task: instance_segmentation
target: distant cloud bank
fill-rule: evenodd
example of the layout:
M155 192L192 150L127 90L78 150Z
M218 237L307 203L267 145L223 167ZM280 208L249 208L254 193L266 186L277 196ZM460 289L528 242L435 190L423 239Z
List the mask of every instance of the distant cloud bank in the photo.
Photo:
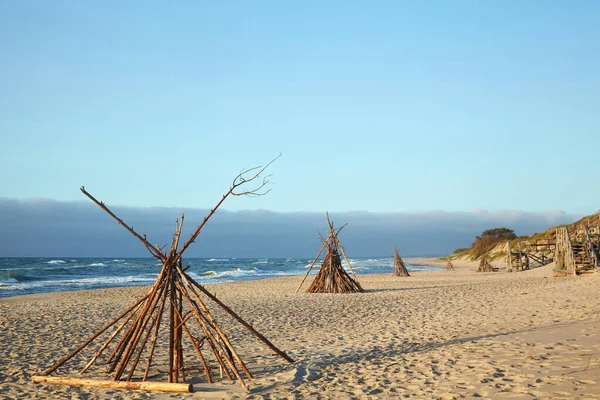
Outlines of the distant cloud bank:
M543 231L555 225L573 222L582 216L556 211L546 212L498 211L475 210L471 212L426 211L395 213L347 212L329 214L337 226L348 223L340 235L340 239L350 257L391 256L395 244L404 256L433 255L447 254L457 248L469 246L476 236L486 229L504 226L515 230L518 236ZM145 257L149 254L142 244L96 205L84 202L61 202L41 199L19 200L0 198L0 257L88 257ZM318 231L325 234L327 230L324 212L276 213L262 210L230 212L220 209L208 223L196 241L185 254L189 257L313 257L319 249ZM162 245L169 243L175 228L175 220L185 213L184 238L188 237L210 210L199 209L115 207L110 208L138 232L146 235L151 243Z

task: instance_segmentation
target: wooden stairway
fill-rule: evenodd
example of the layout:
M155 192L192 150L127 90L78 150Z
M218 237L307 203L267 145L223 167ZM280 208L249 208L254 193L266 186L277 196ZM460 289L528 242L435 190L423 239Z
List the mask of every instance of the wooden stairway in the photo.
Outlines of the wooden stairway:
M600 229L594 229L590 230L587 226L575 232L572 236L565 225L557 228L556 239L556 251L555 253L556 267L553 271L555 276L571 276L598 271L600 266Z
M576 274L579 274L589 272L595 272L593 271L595 268L593 262L588 253L585 243L572 243L573 254L574 258L574 263Z

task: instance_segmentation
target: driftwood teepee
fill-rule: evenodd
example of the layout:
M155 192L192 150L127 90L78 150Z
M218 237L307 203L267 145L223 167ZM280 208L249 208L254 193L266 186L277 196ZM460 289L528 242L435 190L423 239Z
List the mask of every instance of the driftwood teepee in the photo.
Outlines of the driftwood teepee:
M305 276L296 291L298 292L313 267L319 258L323 250L327 247L327 252L324 258L318 273L312 283L307 290L307 293L341 293L362 292L364 291L360 285L345 252L338 239L338 234L346 225L336 230L326 213L329 230L329 236L325 240L321 235L322 246L320 250L310 266ZM352 273L352 277L345 271L342 265L340 255L340 250L343 255Z
M450 257L446 258L446 267L445 267L447 271L454 271L455 269L455 268L451 262Z
M183 245L179 246L184 216L176 222L176 230L168 251L150 244L144 235L140 235L114 214L104 203L97 200L82 187L81 191L144 244L151 254L161 262L162 266L156 281L147 294L137 301L132 306L99 330L86 341L39 376L33 378L35 382L134 389L170 391L192 391L192 385L183 383L190 378L197 380L203 373L207 382L212 383L217 369L231 380L237 379L243 388L248 390L244 378L252 379L252 375L209 308L208 304L220 306L219 315L229 315L276 353L290 363L294 360L276 347L233 311L186 273L182 260L183 253L195 240L206 223L229 195L238 196L246 195L261 196L269 191L262 191L268 181L264 178L254 189L244 190L242 186L257 179L271 163L264 167L256 167L242 172L235 178L231 187ZM112 373L112 380L66 378L49 376L87 347L95 353L79 373L84 374L95 364L104 364L108 373ZM166 374L168 383L146 381L149 377L159 380ZM196 353L197 361L190 357L184 358L184 350ZM102 345L93 342L107 333ZM168 348L159 344L168 342Z
M409 277L410 275L404 264L404 263L397 249L397 247L395 247L394 268L393 274L396 276L405 277Z
M481 257L481 260L479 266L476 272L497 272L498 268L493 267L487 259L485 255Z

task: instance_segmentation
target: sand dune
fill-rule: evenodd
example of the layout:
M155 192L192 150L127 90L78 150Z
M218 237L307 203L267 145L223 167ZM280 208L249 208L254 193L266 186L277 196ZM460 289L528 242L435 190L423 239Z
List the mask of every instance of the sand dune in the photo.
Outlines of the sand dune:
M600 326L599 275L570 278L552 278L550 266L519 273L474 273L475 265L458 265L457 271L419 272L408 278L397 278L390 275L360 275L360 282L367 292L358 294L293 294L301 277L212 285L207 287L297 361L290 365L273 355L256 340L243 340L243 330L223 319L233 342L257 378L249 384L251 393L244 393L236 383L220 382L216 385L196 384L196 393L183 395L184 398L436 398L444 399L465 398L600 398ZM32 383L30 378L52 364L144 292L147 288L121 288L15 297L0 300L0 398L170 398L174 395L100 389L47 386ZM78 370L72 367L61 370L64 375Z

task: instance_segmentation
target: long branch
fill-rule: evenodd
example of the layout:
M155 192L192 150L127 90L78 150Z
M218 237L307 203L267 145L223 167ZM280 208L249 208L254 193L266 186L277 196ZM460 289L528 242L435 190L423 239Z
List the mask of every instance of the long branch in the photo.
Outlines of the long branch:
M145 236L143 237L130 227L121 219L114 214L104 203L94 198L91 194L86 191L83 185L80 189L84 195L85 195L89 198L112 217L121 225L142 242L147 249L151 252L153 256L157 258L162 259L160 252L146 240Z

